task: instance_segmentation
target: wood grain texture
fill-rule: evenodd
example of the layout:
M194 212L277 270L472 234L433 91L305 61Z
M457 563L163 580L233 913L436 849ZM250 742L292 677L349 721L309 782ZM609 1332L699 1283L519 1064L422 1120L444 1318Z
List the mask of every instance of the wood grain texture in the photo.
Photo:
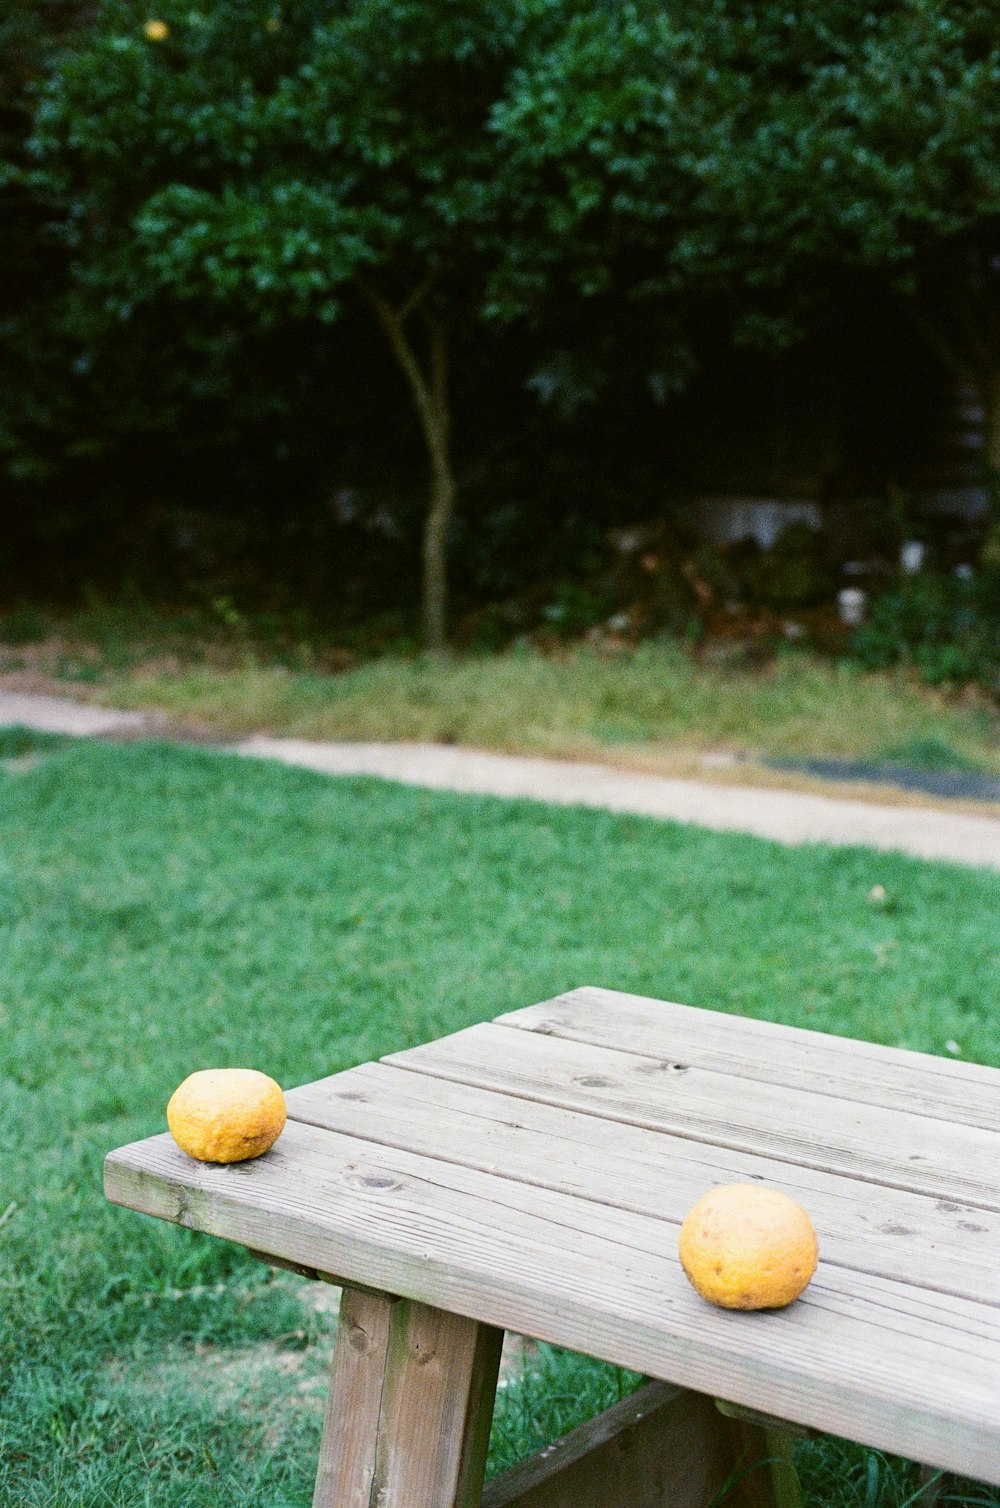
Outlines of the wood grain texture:
M381 1404L393 1311L404 1302L381 1294L361 1293L347 1288L342 1295L330 1385L327 1398L313 1508L369 1508L376 1471Z
M482 1496L482 1508L580 1508L598 1504L603 1508L708 1508L734 1466L733 1439L719 1421L709 1398L665 1384L650 1384L488 1484Z
M595 987L583 987L548 1001L497 1017L497 1024L640 1053L665 1062L680 1061L695 1067L846 1099L996 1130L1000 1125L1000 1076L995 1069L945 1058Z
M344 1293L326 1412L313 1508L413 1508L417 1503L432 1508L479 1508L503 1333L467 1319L406 1300L346 1288Z
M674 1067L655 1057L486 1023L385 1059L387 1063L438 1077L657 1130L892 1187L1000 1211L1000 1132L880 1107L689 1066L683 1059Z
M803 1298L786 1310L754 1315L714 1310L693 1294L676 1257L677 1226L671 1222L290 1121L280 1141L264 1158L223 1168L193 1162L164 1135L113 1153L105 1168L110 1199L328 1273L565 1346L784 1418L990 1481L1000 1482L1000 1314L989 1306L844 1268L820 1269Z
M407 1071L388 1064L368 1064L287 1093L288 1112L292 1119L630 1210L680 1222L698 1197L718 1183L760 1181L787 1193L805 1206L816 1226L824 1261L1000 1305L1000 1215L945 1199L882 1187L876 1193L863 1181L565 1109Z
M372 1496L372 1508L412 1508L416 1503L440 1508L479 1508L503 1336L503 1331L420 1303L405 1303L398 1322L391 1327L382 1400L376 1472Z

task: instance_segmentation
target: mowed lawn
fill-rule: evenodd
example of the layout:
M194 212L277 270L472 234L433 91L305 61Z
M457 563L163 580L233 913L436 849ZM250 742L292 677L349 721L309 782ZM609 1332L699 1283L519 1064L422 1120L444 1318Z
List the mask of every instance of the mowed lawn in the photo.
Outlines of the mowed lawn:
M101 1159L112 1146L164 1129L164 1104L176 1084L196 1067L256 1065L290 1086L589 982L935 1052L1000 1063L998 875L851 850L793 849L634 818L419 792L174 748L7 740L0 770L0 1483L0 1503L26 1508L246 1505L308 1508L334 1319L310 1285L271 1272L229 1246L104 1204ZM635 1380L542 1350L537 1375L504 1391L495 1434L497 1466L614 1396ZM901 1507L918 1488L914 1472L857 1449L823 1442L801 1448L809 1503ZM958 1502L997 1503L1000 1496L967 1486Z

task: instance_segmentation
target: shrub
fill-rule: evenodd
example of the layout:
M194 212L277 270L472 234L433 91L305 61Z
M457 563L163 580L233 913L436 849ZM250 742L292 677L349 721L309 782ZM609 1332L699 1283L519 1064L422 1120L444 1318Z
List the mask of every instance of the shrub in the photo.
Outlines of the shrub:
M869 621L852 635L851 652L867 668L883 668L899 663L911 663L928 685L975 682L995 688L1000 687L1000 568L991 567L968 579L931 573L903 581L875 600Z

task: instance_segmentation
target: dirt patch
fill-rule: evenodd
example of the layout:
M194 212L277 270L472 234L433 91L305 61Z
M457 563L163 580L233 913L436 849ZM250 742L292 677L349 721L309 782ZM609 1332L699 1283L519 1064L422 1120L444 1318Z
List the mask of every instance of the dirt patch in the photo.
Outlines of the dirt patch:
M158 1359L108 1365L108 1381L115 1390L125 1389L133 1400L154 1399L166 1394L191 1393L210 1399L219 1410L235 1404L258 1410L262 1400L295 1397L306 1407L322 1408L332 1346L328 1344L292 1349L277 1341L248 1348L224 1349L199 1344L191 1348L168 1348Z
M325 1406L342 1290L326 1282L305 1280L294 1288L306 1307L330 1323L329 1331L317 1337L311 1327L251 1347L223 1348L200 1343L190 1347L168 1347L156 1357L133 1361L112 1360L106 1370L109 1391L126 1393L133 1402L153 1404L164 1396L191 1395L219 1413L233 1409L253 1419L263 1432L264 1449L280 1450L291 1428L306 1423L318 1429ZM498 1384L499 1391L518 1381L530 1367L537 1348L535 1342L513 1334L505 1335Z

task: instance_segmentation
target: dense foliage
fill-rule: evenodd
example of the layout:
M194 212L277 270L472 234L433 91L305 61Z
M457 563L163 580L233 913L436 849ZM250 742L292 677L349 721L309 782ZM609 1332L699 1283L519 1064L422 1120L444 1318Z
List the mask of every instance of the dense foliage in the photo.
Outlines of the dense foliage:
M1000 463L997 258L1000 244L1000 38L987 0L901 0L873 9L857 0L772 0L750 7L714 0L665 7L650 0L495 0L441 5L435 0L223 0L203 10L167 0L152 14L135 0L100 0L91 10L49 0L18 0L3 25L17 42L2 79L4 182L19 246L5 295L10 349L0 402L0 445L19 498L78 548L81 521L115 539L154 493L164 506L220 507L301 554L331 550L330 496L351 476L388 520L385 539L416 540L413 473L430 470L422 542L426 633L440 642L446 617L445 551L471 529L489 554L490 506L526 552L547 546L567 512L628 518L657 510L681 483L685 422L677 396L735 342L773 351L849 326L857 332L846 362L865 363L874 301L983 402L989 462ZM366 505L348 500L332 511L355 522Z
M60 346L51 308L63 283L66 258L47 221L47 201L31 181L28 142L32 126L33 90L67 36L81 8L71 0L10 0L0 15L0 268L0 351L0 456L13 476L32 477L46 470L37 453L45 448L43 437L60 429L65 385L60 367Z
M507 109L505 126L537 169L546 164L562 175L566 191L552 232L590 226L598 256L615 234L647 252L644 291L655 295L711 292L731 303L737 335L746 340L792 339L812 312L835 296L838 272L868 269L907 304L928 339L960 376L983 389L991 425L1000 387L997 335L1000 305L1000 44L995 7L984 0L906 0L872 9L856 0L809 0L741 6L726 0L694 0L684 6L587 7L561 35L543 66Z
M1000 569L992 567L969 579L932 574L908 579L882 595L875 603L869 621L853 635L852 648L858 659L868 668L882 668L902 662L912 664L925 682L935 685L976 681L995 689L1000 688Z
M503 303L510 214L514 200L539 191L537 181L494 175L497 144L491 117L517 63L559 12L555 0L510 0L442 6L411 0L370 0L364 5L301 4L285 13L268 1L230 0L203 13L172 2L145 25L130 0L106 0L86 45L66 58L40 101L34 142L55 189L75 205L71 234L82 282L109 315L127 324L159 297L221 304L252 326L335 320L345 299L368 304L416 406L433 480L424 549L427 635L438 646L445 632L444 554L455 494L451 449L450 359L455 335L488 304Z

